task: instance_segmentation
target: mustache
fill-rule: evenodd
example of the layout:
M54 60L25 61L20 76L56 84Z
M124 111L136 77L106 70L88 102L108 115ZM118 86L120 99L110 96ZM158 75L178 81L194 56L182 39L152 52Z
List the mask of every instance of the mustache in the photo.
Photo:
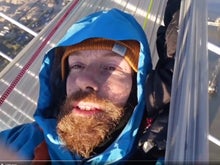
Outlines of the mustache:
M80 90L78 91L73 93L68 97L67 98L68 100L72 100L77 101L82 100L88 98L93 98L97 100L105 100L99 97L98 96L95 92L87 92Z
M66 99L61 107L61 111L65 111L63 112L68 113L73 107L74 103L76 103L82 101L87 102L91 102L100 105L100 108L104 109L109 110L109 108L113 108L114 109L115 107L122 108L124 108L123 107L115 105L116 104L112 103L113 102L107 99L102 98L99 96L98 96L96 92L87 92L79 90L79 91L73 93L69 96Z
M106 99L104 99L99 96L98 96L96 92L87 92L79 90L79 91L72 93L68 98L67 96L66 102L70 102L68 103L82 101L82 100L84 101L88 101L100 104L111 103L112 103L112 102Z

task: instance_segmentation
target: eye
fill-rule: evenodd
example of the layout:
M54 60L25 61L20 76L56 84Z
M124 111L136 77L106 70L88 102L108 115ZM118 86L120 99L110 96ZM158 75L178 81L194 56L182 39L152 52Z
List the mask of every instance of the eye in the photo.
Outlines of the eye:
M75 63L71 65L70 68L71 70L75 70L75 71L84 69L85 67L83 64L79 63Z
M111 71L109 72L114 71L118 68L116 66L110 65L104 65L103 68L105 71Z

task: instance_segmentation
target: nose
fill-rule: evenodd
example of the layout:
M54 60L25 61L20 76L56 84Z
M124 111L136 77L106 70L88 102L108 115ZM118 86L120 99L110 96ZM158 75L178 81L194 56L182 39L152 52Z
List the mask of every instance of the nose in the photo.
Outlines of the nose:
M97 93L99 86L99 84L97 79L96 78L96 77L92 71L87 71L89 72L85 72L79 75L78 76L76 80L76 83L79 88L83 91L88 92L94 92L96 91Z

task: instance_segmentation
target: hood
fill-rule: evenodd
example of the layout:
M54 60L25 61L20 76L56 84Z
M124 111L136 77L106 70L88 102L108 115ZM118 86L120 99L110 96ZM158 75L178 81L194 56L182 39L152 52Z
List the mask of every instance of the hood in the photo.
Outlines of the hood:
M148 43L145 33L142 28L134 18L129 14L127 14L117 9L112 9L108 11L100 11L92 14L74 23L60 42L56 46L46 53L42 65L39 77L40 83L40 89L38 103L34 118L43 130L48 146L51 158L57 160L66 160L79 159L68 151L60 147L61 143L56 132L56 119L48 118L43 115L47 108L51 103L51 93L49 83L48 84L51 71L51 65L54 59L55 47L74 45L88 38L104 38L114 40L137 40L140 44L140 48L137 78L137 95L138 103L134 110L130 119L120 135L116 140L114 144L110 145L104 152L88 160L90 162L113 162L121 160L128 156L132 148L132 144L134 144L138 129L145 109L144 86L146 77L148 73L152 68L151 59ZM116 24L109 21L112 17L117 18Z

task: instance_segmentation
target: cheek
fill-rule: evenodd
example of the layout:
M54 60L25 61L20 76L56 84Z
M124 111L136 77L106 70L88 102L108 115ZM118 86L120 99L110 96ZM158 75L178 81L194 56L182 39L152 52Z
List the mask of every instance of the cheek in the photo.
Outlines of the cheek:
M109 81L104 87L103 85L103 93L105 93L106 97L110 100L115 104L120 106L124 106L126 103L129 97L131 90L132 84L132 80L130 77L129 79L117 81L118 82L113 81Z
M76 84L74 79L72 78L70 77L72 76L68 76L67 78L66 85L66 90L67 96L70 96L75 90L76 92Z

